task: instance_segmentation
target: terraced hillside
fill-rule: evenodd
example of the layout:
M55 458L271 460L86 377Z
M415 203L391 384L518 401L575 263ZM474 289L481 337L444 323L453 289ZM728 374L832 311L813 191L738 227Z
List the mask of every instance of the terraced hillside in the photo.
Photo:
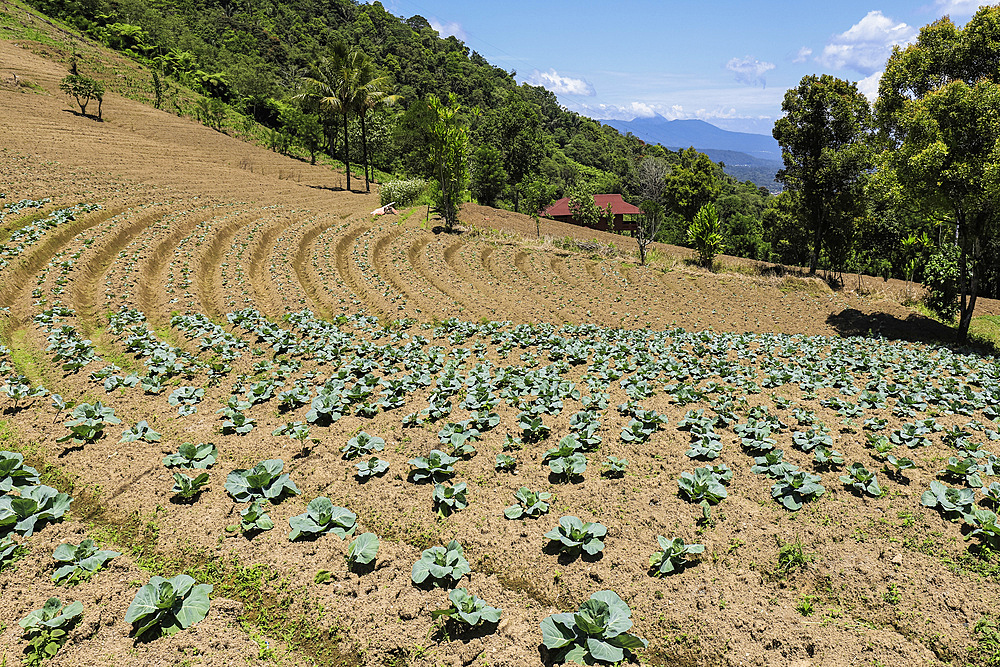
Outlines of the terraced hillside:
M22 453L44 483L74 497L63 520L41 522L33 535L15 527L3 500L28 493L24 484L0 497L0 530L20 545L0 574L0 658L15 663L27 648L17 622L52 596L83 603L84 613L52 665L143 664L534 665L552 661L558 652L544 649L540 624L553 613L574 611L597 590L613 590L630 606L643 664L988 664L997 595L995 518L1000 368L993 359L888 337L842 338L846 332L927 335L933 327L893 301L831 291L820 281L699 272L684 266L680 249L662 247L659 265L635 267L620 238L544 221L540 239L528 217L466 206L461 234L441 234L420 210L372 219L377 196L342 191L343 175L279 156L125 98L108 96L104 124L73 114L56 88L63 68L10 42L0 42L0 80L15 72L38 89L0 87L0 308L0 450ZM206 619L170 637L134 639L125 613L150 576L180 573L214 586ZM424 549L459 542L471 570L456 583L503 611L499 623L470 630L431 617L449 604L447 588L414 584L410 576ZM231 474L278 458L295 489L261 504L275 528L246 531L251 497ZM54 584L54 548L89 537L122 554L74 588ZM162 461L188 443L216 446L205 490L186 501L172 490L176 472ZM290 523L322 496L353 517L353 536L289 540ZM545 534L567 515L606 526L603 552L562 553ZM705 548L662 579L649 573L658 535ZM536 518L506 519L519 487L552 494L547 512ZM378 536L380 547L371 566L347 567L348 543L363 532ZM458 459L420 484L422 459L435 449ZM360 477L373 456L388 464L385 473ZM99 402L121 423L83 414ZM940 483L957 491L925 496Z

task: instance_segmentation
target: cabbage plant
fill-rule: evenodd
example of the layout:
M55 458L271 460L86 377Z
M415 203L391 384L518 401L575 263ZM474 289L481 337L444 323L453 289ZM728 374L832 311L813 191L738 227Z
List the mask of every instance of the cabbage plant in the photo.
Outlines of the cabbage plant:
M165 466L192 469L208 469L216 462L218 455L218 448L212 443L183 443L179 447L177 452L166 456L162 461Z
M83 603L79 601L64 605L57 597L51 597L46 602L42 609L31 611L18 622L28 643L24 660L24 665L39 665L44 660L52 659L67 640L69 630L76 624L83 613Z
M542 492L535 492L526 487L521 486L514 495L517 504L508 507L504 510L504 514L507 519L515 520L520 519L525 517L536 518L549 511L549 501L552 497L552 493Z
M825 491L824 487L819 484L821 477L804 471L787 472L784 477L773 484L771 490L772 497L789 510L796 511L802 507L803 503L821 496Z
M346 508L335 506L329 498L319 497L312 500L308 505L305 513L291 517L289 523L292 529L288 537L291 542L302 536L313 537L331 532L343 540L352 534L356 527L356 515Z
M682 570L688 562L686 556L692 554L698 554L704 551L704 545L698 544L686 544L680 537L669 540L661 535L656 537L662 551L654 552L650 558L650 567L653 575L661 577Z
M410 474L413 482L420 483L427 481L440 482L454 475L453 465L460 459L450 456L439 450L433 448L426 457L419 457L412 459L408 462L413 468Z
M26 489L39 483L39 472L34 468L23 464L24 458L22 454L8 451L0 451L0 495L16 490Z
M414 583L420 585L429 583L437 587L449 587L454 585L466 574L470 573L471 569L468 562L464 557L462 546L457 541L453 540L445 546L436 546L423 551L419 559L413 566L411 572L411 578Z
M380 476L388 470L389 466L388 462L377 457L372 457L369 459L355 464L357 469L356 475L360 480L365 481L371 477Z
M592 556L601 552L604 547L603 539L607 533L607 528L599 523L586 523L574 516L564 516L559 521L558 525L543 535L548 538L554 543L557 543L560 551L571 555L575 555L583 551Z
M192 500L205 490L209 481L209 476L207 472L201 473L193 478L178 472L173 473L174 484L171 491L174 495L184 500Z
M432 611L432 618L443 618L462 623L468 626L473 627L483 624L494 624L498 623L502 613L501 609L491 607L483 600L470 593L464 588L457 588L449 592L450 606L444 609Z
M372 533L363 533L356 538L349 544L346 556L349 568L355 568L368 565L373 562L376 557L380 544L378 537Z
M609 590L593 593L576 612L555 614L544 619L541 624L543 643L554 663L571 661L580 664L616 664L626 659L626 652L649 646L646 640L628 632L633 624L629 607L617 594Z
M281 459L273 459L263 461L250 470L238 469L229 473L224 487L237 502L249 502L255 499L266 499L275 503L279 502L284 495L297 495L301 492L290 479L288 473L282 474L284 464Z
M921 497L921 504L927 507L936 508L948 519L955 520L968 516L972 511L975 505L974 490L969 488L958 489L948 487L936 480L931 480L930 489L924 492Z
M467 490L467 486L464 481L453 486L441 484L436 484L433 491L433 498L435 509L440 517L445 518L455 511L465 509L468 505L468 501L466 496Z
M357 435L348 440L346 444L341 450L344 459L350 460L370 454L376 451L382 451L386 444L384 439L380 437L370 435L364 431L360 431Z
M74 584L88 579L105 565L110 560L122 554L118 552L109 550L99 550L92 539L83 539L79 545L64 543L57 546L53 553L53 558L56 562L61 564L54 572L52 580L58 584Z
M40 529L45 523L61 519L70 506L72 498L49 486L42 485L21 490L20 498L8 494L0 498L0 535L5 535L12 531L29 538L36 529Z
M859 494L865 494L874 497L880 497L883 493L877 481L875 474L867 469L861 462L855 462L849 467L847 475L840 476L839 480Z
M110 424L120 424L120 419L116 417L112 408L106 407L98 400L95 404L85 403L78 404L70 413L71 419L63 423L71 432L56 441L59 442L68 442L78 446L94 442L103 436L105 427Z
M208 594L213 590L213 585L203 584L196 584L193 578L183 573L169 579L153 575L148 584L141 587L126 612L124 622L133 624L133 635L139 639L148 633L157 636L170 636L206 618L210 605Z
M265 508L265 499L259 498L252 501L247 508L243 509L240 514L241 518L240 528L244 534L270 530L274 527L273 521L270 517Z

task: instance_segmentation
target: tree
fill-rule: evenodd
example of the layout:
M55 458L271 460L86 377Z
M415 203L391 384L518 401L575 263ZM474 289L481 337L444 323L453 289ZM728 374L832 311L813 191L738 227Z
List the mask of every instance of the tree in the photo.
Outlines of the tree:
M355 110L360 120L361 126L366 192L370 192L370 182L374 177L374 167L371 168L371 180L369 176L368 138L366 128L366 117L368 112L382 106L392 106L400 100L400 96L396 94L390 94L391 80L388 76L378 73L371 58L362 53L358 52L355 57L354 65L356 69L354 85L355 89L353 94L355 105Z
M499 149L490 145L481 145L474 154L472 169L472 194L479 203L486 206L495 207L498 199L503 192L507 179L507 174L503 166L503 157Z
M636 169L638 194L641 200L640 209L644 212L638 223L636 237L640 258L640 264L645 266L647 246L656 239L663 222L663 208L661 203L667 172L667 165L661 158L647 157L640 161Z
M982 7L961 30L946 17L921 29L917 40L904 50L895 48L880 83L876 112L879 125L890 145L885 157L885 168L892 170L907 192L927 210L951 218L956 225L958 247L959 319L958 340L966 341L982 278L991 259L985 250L996 240L1000 218L1000 83L1000 7Z
M437 118L431 127L431 136L437 180L437 186L434 195L437 201L436 209L444 218L446 230L450 232L457 221L458 213L467 180L467 165L468 133L466 125L460 115L461 108L454 93L449 95L447 105L435 96L430 95L427 102Z
M613 215L610 203L603 210L597 206L592 188L587 183L580 183L568 193L568 206L574 218L585 226L596 229L604 221L609 227L613 219Z
M537 110L517 93L511 93L507 99L507 103L495 113L484 118L481 136L481 143L489 143L497 147L502 153L504 170L507 175L512 192L515 212L519 210L520 191L528 176L536 172L544 155L541 131L541 119Z
M786 92L782 106L785 115L776 122L772 134L781 146L784 165L775 178L796 193L811 241L809 272L815 274L823 244L829 244L832 229L842 238L861 209L865 176L871 165L871 150L866 141L872 126L871 112L867 100L855 84L828 75L803 77L798 86Z
M81 110L81 115L86 115L86 108L90 101L94 99L98 100L98 119L102 119L102 112L101 107L105 91L103 83L91 78L77 74L69 74L60 81L59 89L66 94L74 97Z
M302 79L306 91L293 98L306 101L332 114L341 116L343 123L344 158L348 192L351 188L350 181L351 177L348 132L349 114L356 109L358 73L358 67L361 54L348 48L346 43L337 41L330 48L330 57L323 59L313 66L311 75Z
M554 186L541 179L537 179L532 181L525 186L524 195L525 206L529 209L530 213L536 224L536 237L540 237L540 217L543 211L555 200L556 190Z
M720 187L715 175L715 165L707 156L691 147L678 152L678 162L672 165L666 177L663 194L666 210L681 216L686 221L690 221L703 205L716 199L719 193Z

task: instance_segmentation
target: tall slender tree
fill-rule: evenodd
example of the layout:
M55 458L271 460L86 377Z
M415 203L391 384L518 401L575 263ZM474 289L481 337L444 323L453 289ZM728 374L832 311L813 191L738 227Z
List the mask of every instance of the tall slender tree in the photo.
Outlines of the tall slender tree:
M372 59L363 53L359 53L356 57L355 63L356 69L354 98L355 110L359 117L362 131L363 156L366 192L370 192L370 180L374 180L374 168L371 166L371 177L369 177L370 161L368 155L368 148L366 124L366 116L368 112L383 106L392 106L400 100L401 96L390 92L392 83L391 78L378 72Z
M348 192L351 188L351 177L348 132L349 114L356 110L358 67L362 54L356 50L352 50L343 42L336 42L330 48L330 56L321 60L313 66L311 75L303 78L305 91L295 98L309 100L321 110L326 110L335 116L339 115L343 122L344 156Z

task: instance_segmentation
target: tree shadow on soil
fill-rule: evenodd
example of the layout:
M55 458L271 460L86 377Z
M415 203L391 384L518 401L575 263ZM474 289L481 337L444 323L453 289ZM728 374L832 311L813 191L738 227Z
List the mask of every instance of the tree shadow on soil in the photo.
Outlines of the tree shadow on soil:
M827 316L826 323L835 329L840 336L845 337L856 336L915 342L950 344L955 344L955 333L953 329L928 317L912 312L904 320L886 313L865 313L852 308Z
M103 123L104 119L93 114L79 112L72 109L65 109L64 111L78 117L86 118L98 122Z

